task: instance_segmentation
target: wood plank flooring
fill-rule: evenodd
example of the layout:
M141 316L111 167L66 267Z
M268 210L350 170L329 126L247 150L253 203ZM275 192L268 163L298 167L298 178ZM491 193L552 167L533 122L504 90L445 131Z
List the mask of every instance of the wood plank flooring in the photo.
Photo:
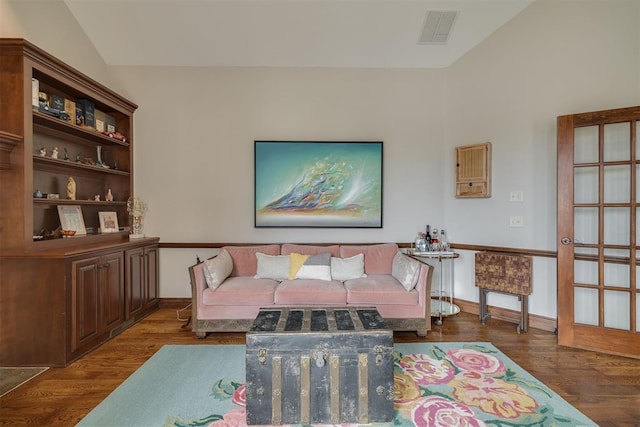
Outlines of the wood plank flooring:
M395 342L483 341L492 343L513 360L601 426L640 426L640 360L626 358L557 346L556 334L532 328L526 333L517 334L513 324L491 318L487 325L482 325L474 314L461 313L454 317L446 318L442 327L435 326L426 338L420 339L413 333L395 333ZM196 339L190 330L181 328L183 323L177 320L175 308L163 308L66 368L52 368L0 399L0 425L73 426L139 367L164 344L245 344L245 336L241 333L212 334L203 340Z

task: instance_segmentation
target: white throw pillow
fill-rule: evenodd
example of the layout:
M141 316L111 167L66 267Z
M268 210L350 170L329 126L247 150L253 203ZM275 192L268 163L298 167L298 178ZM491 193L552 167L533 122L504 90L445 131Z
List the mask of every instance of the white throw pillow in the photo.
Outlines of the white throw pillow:
M259 252L256 253L257 263L257 274L253 277L257 279L262 278L266 278L281 281L287 279L290 271L290 255L269 255Z
M417 283L420 269L420 262L409 257L398 251L393 260L392 269L392 276L398 280L407 291L411 291Z
M331 257L331 275L333 280L344 281L354 279L367 277L364 271L364 254L358 254L348 258Z
M216 257L205 261L204 272L206 282L209 288L214 290L231 274L233 267L233 262L229 253L223 248Z

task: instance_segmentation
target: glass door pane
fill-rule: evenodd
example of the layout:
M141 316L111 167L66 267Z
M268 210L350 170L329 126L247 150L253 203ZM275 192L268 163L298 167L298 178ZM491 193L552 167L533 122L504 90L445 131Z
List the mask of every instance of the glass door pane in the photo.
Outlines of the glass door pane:
M598 326L598 307L599 306L598 299L598 290L596 289L575 288L574 303L575 301L574 322L579 324Z
M575 260L574 265L574 279L575 283L582 285L598 285L598 271L599 265L597 261Z
M599 158L599 126L588 126L586 127L574 128L574 162L577 164L598 162Z
M628 246L630 243L630 210L627 208L604 208L604 245L624 245Z
M623 122L621 123L606 124L604 127L604 160L605 162L629 160L631 152L630 149L630 122Z
M574 173L574 202L578 204L585 203L598 203L599 193L598 189L599 175L599 166L593 167L576 167Z
M628 292L605 290L604 295L604 326L617 329L630 330L630 301Z
M604 166L604 203L629 203L631 194L631 168L627 165L618 165L614 166Z
M587 207L585 208L574 208L574 242L580 244L598 244L598 220L599 216L598 212L598 208Z

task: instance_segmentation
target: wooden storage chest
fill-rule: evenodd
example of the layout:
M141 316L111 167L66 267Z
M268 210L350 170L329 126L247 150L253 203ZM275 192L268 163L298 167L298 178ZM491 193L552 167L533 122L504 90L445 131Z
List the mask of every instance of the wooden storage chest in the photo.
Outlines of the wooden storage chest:
M246 337L246 377L247 423L251 425L260 424L322 424L391 422L393 418L393 334L375 308L275 308L261 310Z

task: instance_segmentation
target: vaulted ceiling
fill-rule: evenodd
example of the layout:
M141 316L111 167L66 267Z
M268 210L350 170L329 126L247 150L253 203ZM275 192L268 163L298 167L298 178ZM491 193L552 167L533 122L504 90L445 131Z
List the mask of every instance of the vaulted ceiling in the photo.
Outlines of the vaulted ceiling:
M531 4L533 0L444 0L438 1L416 0L63 0L106 63L111 65L158 66L232 66L409 68L436 68L447 67ZM419 42L430 11L453 11L457 13L445 43L427 44Z

